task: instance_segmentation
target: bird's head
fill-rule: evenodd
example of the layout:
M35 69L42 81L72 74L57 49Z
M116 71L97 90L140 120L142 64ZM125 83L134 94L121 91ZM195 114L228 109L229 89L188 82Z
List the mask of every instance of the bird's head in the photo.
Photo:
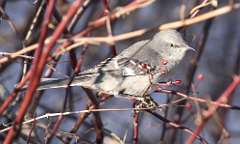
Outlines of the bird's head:
M170 30L165 30L161 31L154 36L152 42L152 49L158 53L159 53L160 57L168 61L168 65L170 69L171 68L177 64L182 60L185 55L186 52L190 50L195 51L194 49L187 45L185 41L183 39L180 33L175 30L169 29Z

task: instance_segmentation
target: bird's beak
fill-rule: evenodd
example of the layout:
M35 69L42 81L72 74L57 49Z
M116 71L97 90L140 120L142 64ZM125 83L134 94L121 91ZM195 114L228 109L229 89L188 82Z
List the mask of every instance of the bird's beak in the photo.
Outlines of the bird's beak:
M188 50L190 50L194 52L198 52L193 48L188 46L187 49Z

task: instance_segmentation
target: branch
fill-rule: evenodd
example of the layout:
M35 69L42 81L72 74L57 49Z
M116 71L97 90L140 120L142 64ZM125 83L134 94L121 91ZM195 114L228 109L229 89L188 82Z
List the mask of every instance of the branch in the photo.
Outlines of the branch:
M194 132L194 135L192 135L188 138L187 143L188 144L192 144L196 138L196 135L199 135L202 130L204 126L207 122L214 114L219 107L219 105L212 105L207 109L209 110L204 111L203 114L203 119L199 122L201 123L197 124L197 127ZM217 100L216 102L219 103L227 103L238 85L240 84L240 76L234 76L233 81L222 94Z
M160 29L158 30L170 29L174 29L182 27L188 26L204 21L221 15L226 14L236 9L239 9L240 7L240 3L236 3L233 5L228 5L206 13L195 17L178 21L168 23L160 25L158 28ZM149 29L141 29L139 30L127 33L128 36L124 35L118 36L120 37L114 39L115 36L112 37L112 40L104 40L104 42L114 42L127 39L136 37L140 36L145 33ZM3 64L9 61L9 59L14 59L18 57L18 56L34 50L37 46L37 43L19 51L13 53L8 57L6 57L0 58L0 64ZM48 44L51 38L52 37L50 37L46 39L45 44ZM83 45L86 43L79 43L71 47L81 46L79 45ZM121 13L119 11L119 14L123 14L129 13L131 9L128 11L123 11L126 13L121 12ZM100 22L96 21L97 22L91 22L97 24L103 21L102 19ZM98 40L96 41L100 41L102 40ZM88 43L92 44L91 42ZM121 10L123 9L122 7Z

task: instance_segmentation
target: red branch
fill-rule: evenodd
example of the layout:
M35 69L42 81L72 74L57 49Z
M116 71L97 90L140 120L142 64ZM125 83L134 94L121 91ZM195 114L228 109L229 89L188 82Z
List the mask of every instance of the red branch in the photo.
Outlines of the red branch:
M29 87L28 87L23 101L20 107L15 120L14 123L14 124L8 133L4 141L4 144L7 144L12 143L14 136L15 138L16 132L16 126L18 126L21 122L26 112L28 107L31 102L33 95L37 87L40 80L41 72L38 68L38 63L40 62L44 45L44 42L46 38L48 29L48 25L51 19L52 13L54 9L55 3L56 1L54 0L53 1L49 1L46 13L44 22L43 22L40 34L39 42L38 43L38 47L35 52L35 58L33 62L33 65L31 69L28 73L29 74L30 72L30 80Z
M0 117L1 115L7 108L16 97L19 91L25 84L29 79L30 77L30 73L27 73L25 77L18 83L13 91L7 98L3 103L0 108Z
M194 132L194 135L192 135L188 138L187 143L188 144L192 144L196 138L196 135L199 135L202 130L204 127L204 126L207 122L214 114L219 107L219 105L211 105L208 110L203 112L203 118L201 122L197 125L197 127ZM216 102L219 103L227 103L238 85L240 84L240 75L238 76L234 76L233 80L232 82L222 94L217 100Z
M33 95L37 87L40 80L40 77L42 73L48 58L50 52L54 46L56 42L60 37L66 27L70 22L72 18L81 5L82 4L82 0L75 0L69 8L68 11L65 16L52 35L52 38L49 43L44 50L41 55L41 58L38 57L34 60L33 67L30 72L34 75L30 79L30 84L26 92L25 96L17 114L14 124L8 133L5 139L4 144L8 144L12 142L14 137L16 134L16 129L15 131L16 126L20 124L26 112L28 107L31 102ZM48 5L46 14L51 14L53 9L55 5L55 0L53 0L48 2ZM41 46L40 43L42 37L45 39L43 35L45 30L41 30L41 33L39 41L39 46ZM36 54L37 56L37 52L41 50L36 50ZM46 16L46 21L47 19L47 15Z

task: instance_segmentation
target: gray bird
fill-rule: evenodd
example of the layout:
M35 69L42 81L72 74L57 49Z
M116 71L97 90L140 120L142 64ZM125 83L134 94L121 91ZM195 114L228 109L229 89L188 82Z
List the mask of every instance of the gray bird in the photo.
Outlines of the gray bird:
M183 58L187 50L195 50L188 46L179 33L175 30L164 30L157 33L150 39L137 42L124 50L118 55L116 57L107 59L102 62L93 68L87 70L80 73L75 77L70 86L79 86L100 92L103 92L112 95L125 95L130 96L141 97L145 95L151 84L157 83L162 76L172 70ZM61 79L57 80L42 82L37 90L42 90L56 88L62 88L66 87L70 80L66 79Z

